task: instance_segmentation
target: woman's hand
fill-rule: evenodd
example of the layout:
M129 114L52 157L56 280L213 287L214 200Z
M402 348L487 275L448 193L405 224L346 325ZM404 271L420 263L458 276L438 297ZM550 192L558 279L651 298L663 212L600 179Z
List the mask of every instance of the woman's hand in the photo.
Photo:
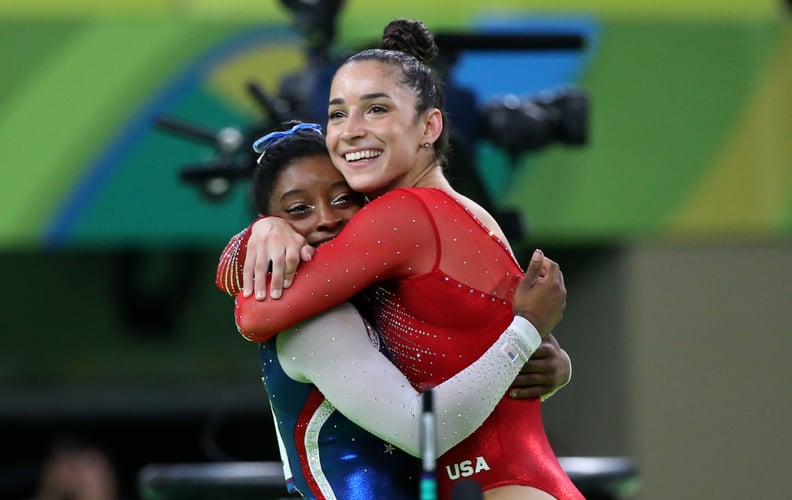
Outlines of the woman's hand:
M292 284L299 262L311 260L315 250L312 246L308 245L306 239L298 233L284 220L278 217L266 217L254 222L248 242L243 271L243 295L247 297L254 293L257 300L264 300L267 296L267 271L271 271L269 296L274 299L280 298L283 290Z
M554 336L550 334L543 341L526 364L525 364L516 378L509 392L509 396L516 399L523 399L536 398L551 394L568 383L571 377L571 361L568 355L560 346Z
M545 257L541 250L536 250L532 256L524 277L520 283L514 297L513 309L515 314L523 316L530 321L537 330L542 338L545 338L562 319L567 295L562 273L557 263Z

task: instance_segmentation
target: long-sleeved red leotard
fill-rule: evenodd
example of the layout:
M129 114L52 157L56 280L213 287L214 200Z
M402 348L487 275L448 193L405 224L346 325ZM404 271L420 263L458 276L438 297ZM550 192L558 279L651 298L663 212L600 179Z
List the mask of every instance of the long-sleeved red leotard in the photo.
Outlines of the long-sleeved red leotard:
M344 301L372 285L374 316L394 363L417 389L426 389L444 381L479 357L513 320L512 297L523 272L504 244L460 203L444 191L431 188L396 189L372 201L353 218L337 238L318 249L311 262L301 264L292 286L277 300L258 301L237 295L236 318L238 329L247 339L262 342L284 329ZM464 441L440 457L437 466L441 498L449 498L455 480L474 479L485 489L512 484L530 485L561 499L583 499L558 463L544 432L539 400L514 400L504 396L486 422ZM219 285L238 264L245 234L230 243L221 259L217 277Z

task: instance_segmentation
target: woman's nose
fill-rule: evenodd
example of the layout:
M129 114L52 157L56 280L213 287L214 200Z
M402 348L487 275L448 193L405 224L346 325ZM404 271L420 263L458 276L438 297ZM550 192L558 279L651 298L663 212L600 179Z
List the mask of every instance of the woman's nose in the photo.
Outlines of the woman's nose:
M318 217L316 226L318 231L332 231L338 228L343 223L343 219L330 207L317 209Z
M361 136L365 133L362 126L362 122L356 115L350 114L344 121L341 135L341 139L345 141L349 141L357 138Z

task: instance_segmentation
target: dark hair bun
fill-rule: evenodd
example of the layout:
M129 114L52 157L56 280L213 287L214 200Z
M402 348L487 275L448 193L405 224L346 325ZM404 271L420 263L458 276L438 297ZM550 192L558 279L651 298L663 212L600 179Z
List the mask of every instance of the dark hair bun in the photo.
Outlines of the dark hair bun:
M421 21L400 18L392 20L385 28L382 35L381 49L403 52L414 57L423 63L428 65L431 60L438 54L438 49L435 43L434 38L427 28Z

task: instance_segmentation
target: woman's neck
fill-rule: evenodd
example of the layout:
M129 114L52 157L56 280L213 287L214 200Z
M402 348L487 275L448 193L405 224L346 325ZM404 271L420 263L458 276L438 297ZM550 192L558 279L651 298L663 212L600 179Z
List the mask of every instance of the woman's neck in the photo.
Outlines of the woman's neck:
M440 164L435 164L427 169L417 178L413 184L413 187L431 187L441 189L446 191L453 192L453 190L450 184L444 175L442 167Z
M442 166L438 164L432 164L413 176L404 178L390 186L386 187L379 191L365 193L369 200L376 198L394 189L401 188L424 187L430 187L440 189L455 195L455 192L446 178L443 172Z

